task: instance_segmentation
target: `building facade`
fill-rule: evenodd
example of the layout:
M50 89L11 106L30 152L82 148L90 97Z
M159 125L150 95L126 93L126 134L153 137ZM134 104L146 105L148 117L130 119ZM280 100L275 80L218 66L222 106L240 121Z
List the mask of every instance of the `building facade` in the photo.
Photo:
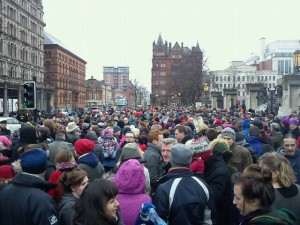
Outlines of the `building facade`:
M51 84L54 87L52 96L50 102L52 109L71 109L75 111L82 108L86 107L86 89L85 85L86 71L86 62L82 59L76 55L65 48L62 43L50 35L45 32L44 48L45 54L44 60L45 68L45 83Z
M23 87L24 81L36 81L37 93L37 108L42 110L47 108L47 99L52 88L44 82L44 67L43 32L45 25L43 18L43 10L42 1L35 0L29 1L22 0L18 1L8 0L0 0L0 100L1 98L0 114L8 115L8 113L15 112L18 108L22 108L24 88Z
M172 90L171 85L171 80L178 72L178 68L182 62L190 63L187 60L187 56L191 55L193 52L197 52L199 56L198 64L202 66L202 53L198 44L191 49L183 46L181 42L181 46L176 42L174 46L166 41L164 44L161 34L160 34L156 42L153 42L152 70L151 89L151 104L154 106L160 106L169 105L177 101L180 101L180 97L182 93L178 90ZM199 89L203 85L199 85ZM180 86L178 83L178 87ZM184 74L181 75L184 76Z

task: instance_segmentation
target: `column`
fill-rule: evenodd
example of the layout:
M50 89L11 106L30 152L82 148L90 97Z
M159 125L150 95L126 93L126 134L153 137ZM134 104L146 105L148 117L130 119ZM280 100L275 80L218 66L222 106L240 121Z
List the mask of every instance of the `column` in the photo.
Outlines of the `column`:
M3 102L3 115L4 117L8 117L9 116L8 111L7 100L8 102L7 87L7 83L4 83Z
M40 106L39 110L41 111L45 109L44 107L45 103L44 105L45 101L44 94L44 90L45 89L41 88L41 97ZM49 100L50 102L50 99Z
M23 108L22 99L22 88L21 87L23 86L19 85L18 92L18 109L19 109Z

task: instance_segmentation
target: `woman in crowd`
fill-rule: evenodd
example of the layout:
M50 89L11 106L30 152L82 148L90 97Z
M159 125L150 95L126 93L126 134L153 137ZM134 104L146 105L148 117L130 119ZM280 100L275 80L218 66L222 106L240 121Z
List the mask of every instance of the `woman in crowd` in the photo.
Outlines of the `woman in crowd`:
M245 225L249 224L252 219L258 216L268 213L271 206L275 198L274 189L271 182L272 178L272 175L270 171L263 171L265 172L257 171L256 173L252 171L252 172L245 175L238 173L233 175L234 191L234 196L233 203L241 213L242 218L239 225Z
M80 197L84 189L88 183L88 178L86 173L82 170L78 168L72 169L74 170L64 172L59 179L63 192L62 198L59 207L59 221L60 225L71 225L74 212L73 207L76 203Z
M300 186L295 184L296 180L295 175L292 169L288 160L282 155L276 152L271 153L266 153L259 158L259 163L260 167L264 169L268 169L272 171L272 183L275 190L275 201L272 206L274 209L285 208L291 211L297 215L300 220L300 209L299 205L300 199Z
M119 215L119 203L116 198L118 191L117 187L112 181L100 179L92 182L87 185L82 194L80 198L77 202L75 206L75 211L73 223L75 225L122 225L123 223Z

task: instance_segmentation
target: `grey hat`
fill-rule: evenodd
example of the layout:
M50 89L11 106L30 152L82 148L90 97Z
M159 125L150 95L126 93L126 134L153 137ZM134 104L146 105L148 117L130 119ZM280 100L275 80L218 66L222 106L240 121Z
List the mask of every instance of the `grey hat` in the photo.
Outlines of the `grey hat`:
M236 134L234 130L230 128L227 128L223 129L221 133L221 137L223 137L227 136L231 138L235 141L236 137Z
M194 154L200 154L206 152L210 150L210 147L207 139L202 137L200 138L194 139L187 141L185 145L189 147L189 148L193 153Z
M186 145L182 144L176 144L171 147L171 153L170 162L172 167L189 167L192 160L192 156L193 154L192 152Z
M134 147L130 146L130 148L128 145L127 147L123 147L122 152L120 156L121 163L130 159L136 159L141 163L147 162L141 158L141 155L138 149Z

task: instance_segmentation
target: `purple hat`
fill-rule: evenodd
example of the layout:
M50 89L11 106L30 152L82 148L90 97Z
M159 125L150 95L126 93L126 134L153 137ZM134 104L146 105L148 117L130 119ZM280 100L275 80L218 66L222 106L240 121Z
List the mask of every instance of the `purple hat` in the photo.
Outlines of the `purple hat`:
M290 123L290 119L287 117L283 117L282 119L282 123L285 125L289 125Z
M289 124L294 124L296 126L300 125L299 124L299 120L296 118L291 118L289 122L291 123Z

